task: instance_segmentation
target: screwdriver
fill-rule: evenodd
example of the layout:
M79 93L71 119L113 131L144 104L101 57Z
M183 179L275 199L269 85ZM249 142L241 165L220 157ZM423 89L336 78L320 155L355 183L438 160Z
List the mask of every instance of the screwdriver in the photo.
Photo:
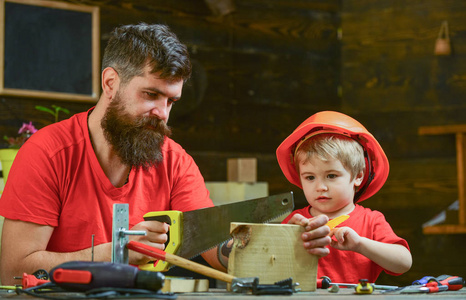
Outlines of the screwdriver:
M448 287L448 290L459 290L463 287L465 282L463 278L458 276L442 275L430 281L425 285L428 286L439 285L443 285Z
M404 294L405 293L432 293L444 291L448 289L447 285L431 286L430 286L413 285L401 288L400 293Z
M98 288L115 288L138 289L143 289L153 291L159 291L164 285L165 276L159 272L153 272L140 270L136 267L129 265L116 263L104 262L70 261L57 266L50 271L50 275L51 281L60 287L67 290L80 292L87 291Z

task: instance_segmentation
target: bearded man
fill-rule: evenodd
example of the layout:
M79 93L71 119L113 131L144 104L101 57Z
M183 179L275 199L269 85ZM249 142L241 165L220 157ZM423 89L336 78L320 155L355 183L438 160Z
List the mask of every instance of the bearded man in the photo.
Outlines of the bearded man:
M92 235L94 239L93 257L95 261L111 261L112 217L114 203L128 203L130 230L146 230L147 236L131 236L129 240L135 240L162 249L167 239L168 225L155 221L143 221L143 214L152 211L175 210L186 211L208 207L213 205L198 168L193 160L181 146L168 137L170 133L167 123L172 105L180 99L183 85L192 72L187 49L166 26L141 24L123 26L114 30L106 48L102 65L102 95L94 108L63 121L46 127L34 134L20 150L9 175L8 182L0 201L0 214L5 217L0 266L2 284L15 284L13 277L43 269L48 270L66 261L91 259ZM136 265L148 263L151 258L130 250L129 263ZM213 266L221 269L215 248L203 256Z
M2 238L0 272L2 284L9 285L16 283L12 277L32 273L40 269L50 270L61 263L74 260L91 260L93 253L94 261L111 261L112 219L113 203L129 203L129 230L147 231L147 236L130 236L130 240L135 240L162 249L167 239L168 225L157 221L144 221L143 216L146 212L172 210L187 211L213 206L197 165L181 146L168 137L170 133L167 123L173 104L180 99L183 85L192 72L187 49L166 26L140 24L123 26L115 29L110 38L103 57L101 78L102 94L95 107L61 122L50 125L38 131L21 147L10 171L7 183L0 201L0 215L5 217ZM321 252L329 251L323 248L330 243L329 230L326 218L316 218L309 227L313 230L306 233ZM222 255L216 248L202 254L204 259L215 268L225 270L218 256ZM153 259L130 250L129 263L135 265L145 264ZM92 254L92 235L95 247Z

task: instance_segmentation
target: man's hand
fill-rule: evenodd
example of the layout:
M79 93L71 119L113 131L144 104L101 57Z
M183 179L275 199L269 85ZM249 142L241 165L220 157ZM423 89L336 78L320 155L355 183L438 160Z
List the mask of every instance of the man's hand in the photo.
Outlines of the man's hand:
M305 231L302 235L303 244L308 253L321 257L328 255L330 251L326 246L331 243L331 238L328 236L330 232L330 228L324 225L329 221L328 217L324 215L320 215L314 218L308 219L303 216L299 214L295 214L289 221L288 224L295 224L300 225L305 227Z
M146 236L141 236L133 235L129 236L129 240L140 242L159 249L164 250L165 248L165 243L168 239L169 224L156 221L142 221L131 228L131 230L144 231L148 232ZM154 260L154 258L149 257L134 251L129 251L129 263L135 265L139 265L147 263Z

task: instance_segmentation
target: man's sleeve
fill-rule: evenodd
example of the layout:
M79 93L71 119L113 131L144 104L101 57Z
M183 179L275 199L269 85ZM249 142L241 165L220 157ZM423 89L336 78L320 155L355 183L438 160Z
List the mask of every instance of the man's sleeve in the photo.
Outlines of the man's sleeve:
M12 165L4 191L0 200L0 214L6 218L16 220L31 222L44 225L57 226L60 207L56 179L57 177L53 169L53 164L48 156L42 150L33 143L26 143L20 149Z
M213 203L209 196L209 192L206 187L203 176L202 176L198 167L191 156L184 152L185 155L180 156L172 171L174 175L172 192L171 193L171 205L173 210L188 211L213 206Z

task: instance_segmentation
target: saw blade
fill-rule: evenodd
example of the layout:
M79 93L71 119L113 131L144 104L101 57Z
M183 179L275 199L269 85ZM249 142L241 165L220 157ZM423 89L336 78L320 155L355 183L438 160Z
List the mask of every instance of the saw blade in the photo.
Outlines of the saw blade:
M230 222L258 223L266 223L284 214L290 213L294 207L293 192L280 194L256 199L248 200L185 212L183 212L181 246L176 255L189 259L194 257L207 250L230 238Z

